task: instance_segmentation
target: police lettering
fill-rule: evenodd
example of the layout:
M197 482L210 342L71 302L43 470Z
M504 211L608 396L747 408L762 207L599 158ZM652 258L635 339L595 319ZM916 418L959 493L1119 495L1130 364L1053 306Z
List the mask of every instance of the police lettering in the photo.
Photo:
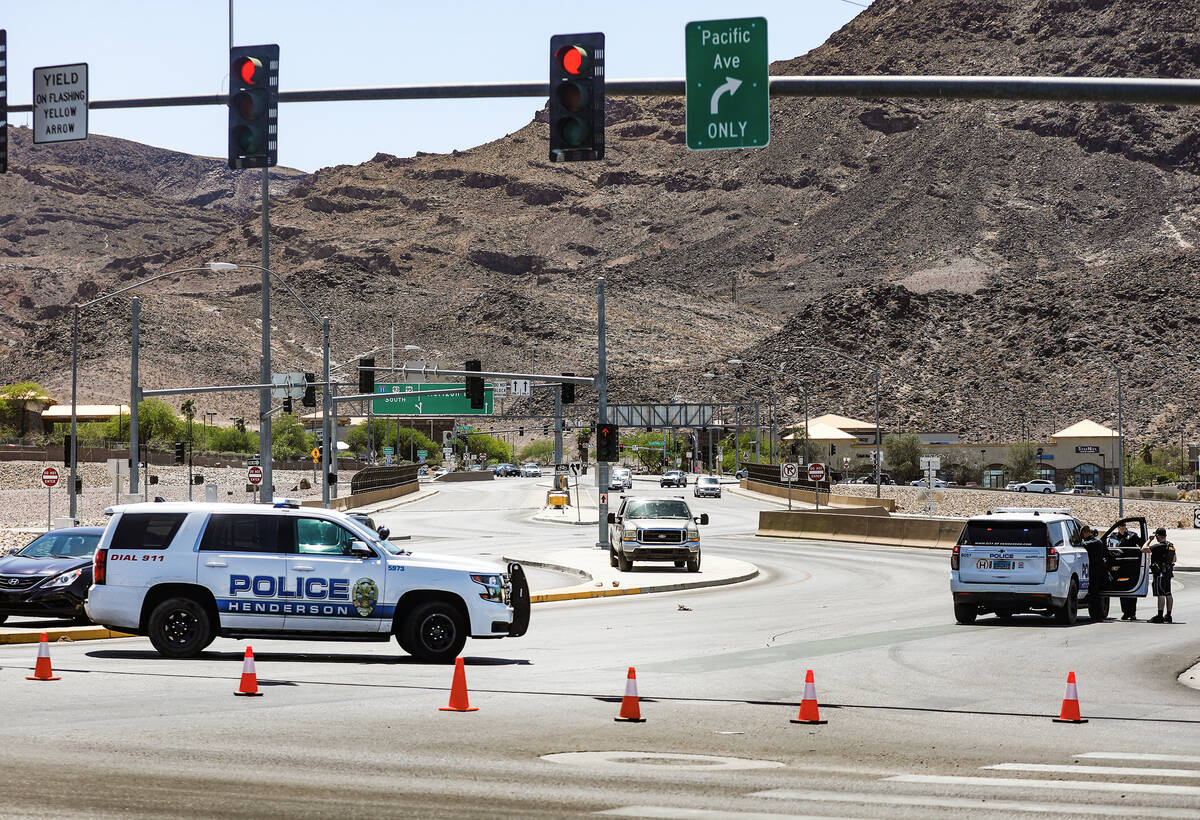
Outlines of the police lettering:
M349 581L345 579L296 578L290 583L286 577L265 576L230 575L229 595L236 596L240 593L248 593L254 597L267 598L322 600L349 600Z

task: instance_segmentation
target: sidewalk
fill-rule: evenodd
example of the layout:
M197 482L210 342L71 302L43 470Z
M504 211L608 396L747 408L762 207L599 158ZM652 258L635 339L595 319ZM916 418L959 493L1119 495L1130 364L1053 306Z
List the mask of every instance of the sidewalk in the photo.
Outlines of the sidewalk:
M1176 551L1176 571L1187 571L1200 572L1200 529L1167 529L1167 540L1174 544Z
M631 572L623 573L611 566L607 551L591 547L569 549L547 550L523 550L501 559L548 569L579 574L586 579L577 584L530 595L533 603L595 598L694 589L738 583L752 579L760 573L753 564L739 560L703 555L700 573L690 573L669 563L636 564Z

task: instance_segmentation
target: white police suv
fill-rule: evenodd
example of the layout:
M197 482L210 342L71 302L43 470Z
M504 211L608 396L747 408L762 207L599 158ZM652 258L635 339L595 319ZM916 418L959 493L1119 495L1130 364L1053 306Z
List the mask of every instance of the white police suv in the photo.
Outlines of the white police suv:
M1067 509L1017 508L1000 508L968 519L951 556L951 589L957 623L970 624L979 614L992 612L1004 620L1019 612L1038 611L1068 625L1076 622L1079 602L1084 602L1092 621L1106 619L1112 596L1146 596L1148 589L1148 558L1139 550L1147 535L1146 519L1139 517L1124 518L1111 526L1102 539L1104 568L1093 568L1087 551L1080 544L1082 523ZM1123 545L1117 535L1117 527L1124 523L1133 536ZM1095 584L1092 578L1109 579Z
M94 584L90 589L86 611L95 622L116 630L148 636L161 655L179 658L196 656L217 637L387 641L394 635L404 652L429 662L453 662L467 639L523 636L529 621L529 592L522 567L514 562L503 570L482 560L404 551L362 523L340 513L281 501L272 506L199 503L144 503L115 507L94 556Z

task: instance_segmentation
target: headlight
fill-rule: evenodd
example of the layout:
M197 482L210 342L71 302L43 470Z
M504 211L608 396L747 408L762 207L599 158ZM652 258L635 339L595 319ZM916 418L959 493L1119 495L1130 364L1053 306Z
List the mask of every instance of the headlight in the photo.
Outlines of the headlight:
M54 578L44 586L51 587L68 586L77 580L80 576L82 572L82 568L78 568L61 574Z
M623 541L636 541L636 529L632 528L626 528L628 529L623 529L622 536Z
M697 528L693 527L689 527L687 530L687 536L688 540L692 541L699 540L699 532Z
M471 574L471 579L484 587L486 591L479 593L482 599L492 601L502 602L503 598L503 581L500 575L494 574L485 575L479 574Z

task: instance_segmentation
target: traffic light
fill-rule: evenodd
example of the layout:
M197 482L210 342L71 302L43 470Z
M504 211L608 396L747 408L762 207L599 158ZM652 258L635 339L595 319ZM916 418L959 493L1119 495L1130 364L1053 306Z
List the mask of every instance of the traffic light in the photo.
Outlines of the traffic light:
M293 401L291 397L284 397L282 404L282 411L284 414L291 415L293 412Z
M575 402L575 383L560 383L561 397L561 404L571 404ZM573 373L562 373L563 376L573 376Z
M5 29L0 29L0 173L7 172L8 156L7 111L8 104L7 97L7 37Z
M524 436L524 428L519 426L518 430L518 434L519 438Z
M72 461L72 436L68 434L64 436L64 447L63 451L64 465L70 468Z
M316 395L315 374L307 372L304 374L306 382L306 389L301 403L305 407L314 408L317 406L316 401Z
M465 386L466 394L470 400L470 405L472 409L483 409L485 405L483 381L481 377L467 377ZM466 362L464 369L468 371L481 371L481 360L470 360Z
M557 162L601 160L604 155L604 122L605 100L604 77L604 33L553 35L550 41L549 123L550 129L550 161Z
M228 105L228 164L231 169L273 167L277 162L277 138L279 45L236 46L230 49L230 87Z
M619 428L612 424L598 424L597 431L596 460L600 462L616 462L620 461L619 442Z
M374 388L375 370L374 372L375 361L374 357L365 357L359 359L358 382L358 390L359 394L368 394L374 392Z
M182 464L185 460L185 442L181 441L176 441L174 444L174 460L176 464Z

